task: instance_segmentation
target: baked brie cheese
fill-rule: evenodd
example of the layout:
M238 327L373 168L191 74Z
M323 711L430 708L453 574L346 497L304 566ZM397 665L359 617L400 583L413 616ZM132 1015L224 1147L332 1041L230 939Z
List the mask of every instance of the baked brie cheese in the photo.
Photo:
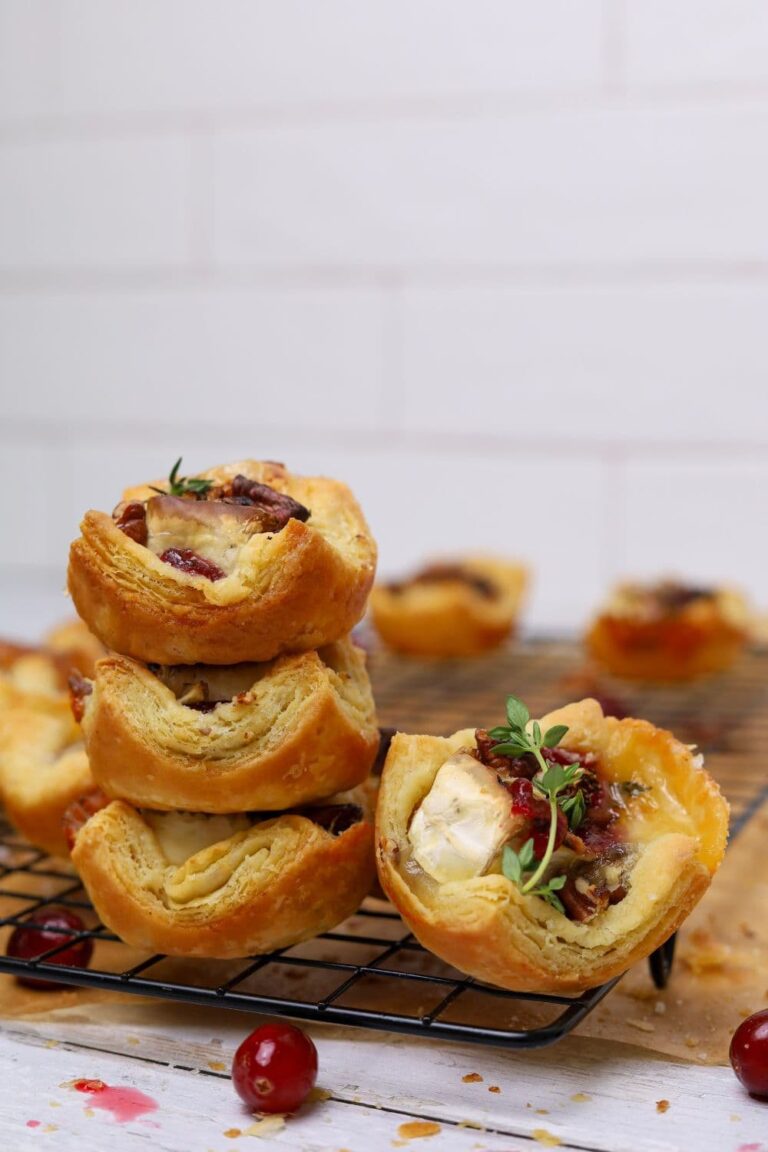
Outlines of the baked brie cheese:
M481 980L507 988L540 992L578 992L609 980L663 943L678 927L704 893L724 856L729 809L695 751L643 720L606 718L597 702L588 698L533 722L518 701L510 714L523 721L505 729L462 731L449 738L396 734L383 769L376 819L377 863L381 885L421 943L453 966Z

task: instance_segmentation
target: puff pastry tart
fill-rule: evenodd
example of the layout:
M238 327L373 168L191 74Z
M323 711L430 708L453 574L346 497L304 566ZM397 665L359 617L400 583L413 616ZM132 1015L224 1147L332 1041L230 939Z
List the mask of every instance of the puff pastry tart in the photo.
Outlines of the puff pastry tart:
M536 725L524 709L516 728L458 732L450 738L396 735L385 765L377 810L377 859L381 884L420 941L447 962L480 979L509 989L572 993L601 984L651 952L673 933L703 894L723 856L727 834L727 806L700 759L668 733L640 720L604 717L596 701L585 700L552 713Z
M69 674L74 666L91 675L97 659L104 655L104 648L80 621L72 621L58 627L48 634L41 646L20 645L10 641L0 640L0 710L27 703L30 698L36 698L41 705L46 700L54 702L55 710L62 708L65 701Z
M431 657L459 657L476 655L500 645L513 632L527 580L527 572L522 566L489 556L470 556L460 561L438 562L429 565L406 581L376 586L370 598L374 625L384 641L395 650L408 654Z
M150 666L113 654L98 663L94 680L77 684L75 700L95 780L105 793L141 807L219 813L283 809L325 797L363 782L378 751L379 735L363 652L348 640L312 652L280 657L270 663L231 666Z
M30 842L53 855L68 855L68 846L62 827L63 813L74 800L93 785L87 758L78 726L73 720L66 697L34 695L8 709L0 725L0 791L8 817Z
M273 462L246 461L209 470L191 479L177 477L177 464L166 483L129 489L111 516L94 510L85 514L80 537L71 547L68 578L70 592L80 615L109 647L140 660L165 664L226 664L269 660L285 651L307 651L341 639L361 617L374 575L376 548L357 503L347 487L331 479L299 477Z
M89 816L89 806L75 805L68 822L73 843L72 859L103 922L124 941L138 948L175 955L223 958L242 957L296 944L329 929L357 910L375 875L372 825L351 793L327 804L270 818L149 812L115 800Z
M667 580L654 584L625 583L617 587L607 605L593 623L585 638L590 656L612 673L623 678L656 681L686 680L724 670L732 665L744 647L750 631L750 616L746 602L739 592L729 588L690 587Z

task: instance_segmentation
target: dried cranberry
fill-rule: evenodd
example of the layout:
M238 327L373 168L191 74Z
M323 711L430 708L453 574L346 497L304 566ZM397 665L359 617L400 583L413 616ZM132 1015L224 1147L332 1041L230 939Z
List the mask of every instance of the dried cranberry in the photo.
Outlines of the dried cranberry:
M224 578L225 574L216 564L200 556L191 549L179 549L169 548L160 555L160 560L183 572L204 577L213 582Z
M142 503L137 501L128 503L115 509L116 525L122 532L141 545L146 545L148 536L146 521L146 506Z
M532 822L531 834L533 841L534 853L537 859L542 859L547 850L551 824L551 814L549 802L535 796L531 781L525 778L519 778L511 781L508 786L512 799L512 812ZM556 834L554 848L560 847L568 831L568 821L564 813L558 809Z

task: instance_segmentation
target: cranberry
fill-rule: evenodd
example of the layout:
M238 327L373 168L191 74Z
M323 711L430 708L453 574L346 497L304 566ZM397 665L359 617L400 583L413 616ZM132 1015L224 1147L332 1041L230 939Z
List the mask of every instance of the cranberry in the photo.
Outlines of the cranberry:
M299 1029L290 1025L278 1023L260 1026L243 1041L233 1059L232 1078L236 1091L251 1110L260 1112L283 1113L296 1111L310 1093L316 1081L318 1064L317 1052L312 1040Z
M768 1010L763 1010L749 1017L741 1023L732 1038L729 1055L736 1076L751 1095L768 1100Z
M84 924L78 916L67 909L53 907L30 914L26 921L14 929L8 942L6 953L10 957L29 960L35 959L51 949L69 942L69 946L52 956L45 962L55 965L78 967L87 967L92 955L93 943L91 938L74 939L71 933L84 931ZM55 990L65 986L52 981L24 976L17 976L19 984L41 990Z
M531 832L535 857L540 860L544 857L547 848L551 823L550 805L548 801L535 797L531 780L524 778L516 778L508 785L512 798L512 812L532 821ZM559 847L568 831L568 820L564 813L558 809L555 848Z
M224 578L225 574L216 564L200 556L191 549L179 549L169 548L161 554L160 560L169 564L178 570L189 574L202 576L213 582Z

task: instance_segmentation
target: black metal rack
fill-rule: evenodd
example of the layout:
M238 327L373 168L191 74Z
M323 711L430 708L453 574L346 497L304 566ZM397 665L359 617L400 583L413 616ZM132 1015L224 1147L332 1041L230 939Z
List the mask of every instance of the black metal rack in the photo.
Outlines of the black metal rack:
M421 947L390 905L371 899L344 925L302 945L238 962L191 960L136 953L101 925L75 873L0 826L0 972L199 1005L205 1005L515 1049L551 1045L574 1029L608 994L621 977L575 997L510 992L485 985L448 967ZM468 716L493 718L501 685L526 685L526 698L543 711L562 701L561 675L579 660L577 646L554 642L524 645L481 663L441 666L439 680L433 667L375 657L372 672L382 722L391 723L405 710L404 727L411 725L406 709L419 710L421 730L448 731L463 726ZM766 656L753 653L729 679L726 692L721 685L643 695L633 692L635 714L645 715L696 741L709 753L734 808L732 840L768 797L759 755L768 726ZM31 961L5 957L5 938L16 925L55 905L77 911L86 928L72 937L93 939L94 956L88 968L57 966L50 961L70 943L62 944ZM674 936L648 959L655 986L664 988L673 966ZM744 733L746 723L755 724L742 748L728 745L732 732ZM701 737L693 729L703 715L711 726Z
M512 1048L532 1048L554 1043L576 1027L612 989L619 978L575 997L503 991L450 971L421 947L394 911L379 901L367 901L353 919L350 931L331 931L304 945L239 962L223 981L217 978L223 962L174 960L162 955L148 955L125 967L119 965L119 952L128 957L131 950L99 923L75 873L65 870L7 830L0 838L0 851L17 859L0 869L0 902L19 901L19 911L0 917L0 928L35 924L37 914L53 906L68 908L90 922L83 932L66 933L69 939L31 961L0 955L0 971L27 978L37 976L64 984L131 993L200 1005L215 1005L243 1011L276 1014L302 1019ZM260 990L248 990L270 969L283 969L281 986L299 973L331 977L330 985L318 995L270 995ZM525 1027L499 1027L460 1018L461 999L471 995L475 1003L469 1014L478 1015L478 999L491 1001L480 1014L500 1018L508 1008L533 1007L533 1022ZM75 939L91 938L97 949L117 949L107 966L100 966L95 952L93 967L63 967L50 962ZM668 942L650 958L651 973L658 987L665 986L671 966L673 940ZM326 948L328 952L361 949L373 952L363 963L308 954ZM194 981L169 978L174 969L194 970ZM411 999L412 1011L391 1009ZM431 997L434 1002L427 1007L416 1002ZM377 984L374 990L359 987L367 982ZM34 890L41 887L53 890L47 895Z

